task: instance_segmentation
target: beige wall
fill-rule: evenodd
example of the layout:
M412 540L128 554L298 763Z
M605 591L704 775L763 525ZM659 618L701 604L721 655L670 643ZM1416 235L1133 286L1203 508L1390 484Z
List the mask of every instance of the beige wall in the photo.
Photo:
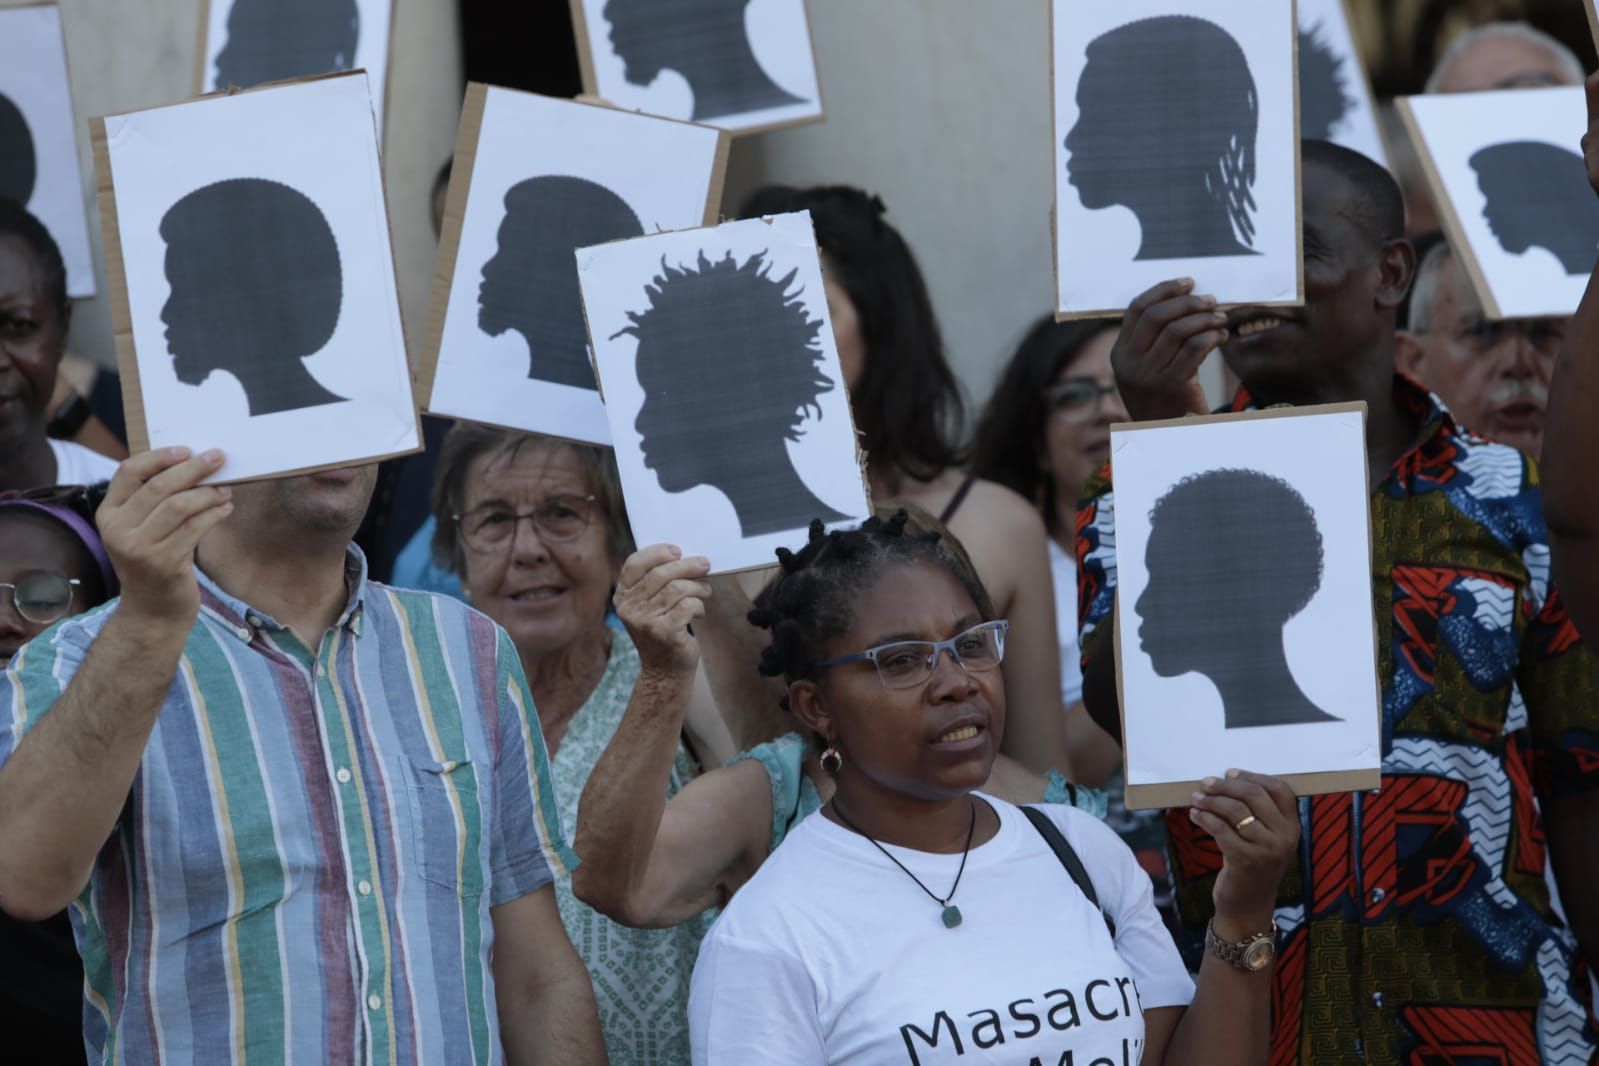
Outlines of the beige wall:
M89 207L100 296L78 303L70 349L106 363L114 362L114 354L87 128L88 117L149 107L180 100L191 94L199 42L199 0L61 0L85 178L84 200ZM435 251L427 198L437 169L452 151L462 89L454 6L450 0L396 0L393 64L390 78L391 120L385 140L386 181L405 324L413 350L421 340Z
M929 283L952 363L975 403L985 401L1005 361L1032 322L1054 307L1051 229L1053 155L1049 79L1048 0L808 0L828 115L825 123L773 133L736 144L725 207L730 214L746 191L765 180L797 184L842 182L881 194L890 219L912 245Z

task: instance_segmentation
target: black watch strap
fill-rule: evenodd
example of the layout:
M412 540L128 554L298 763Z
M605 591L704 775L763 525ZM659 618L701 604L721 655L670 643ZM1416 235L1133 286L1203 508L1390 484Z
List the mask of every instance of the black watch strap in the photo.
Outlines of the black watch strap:
M82 396L74 391L70 397L57 411L46 427L48 435L57 439L69 440L77 436L92 415L89 402Z

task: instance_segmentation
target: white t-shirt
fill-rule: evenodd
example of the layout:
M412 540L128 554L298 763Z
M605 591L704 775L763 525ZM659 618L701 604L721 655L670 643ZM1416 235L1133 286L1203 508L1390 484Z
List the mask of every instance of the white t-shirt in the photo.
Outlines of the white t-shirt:
M866 839L815 813L799 825L733 899L702 944L689 999L694 1066L968 1066L1072 1063L1076 1066L1137 1066L1144 1043L1143 1010L1190 1003L1195 988L1152 901L1150 880L1112 830L1084 812L1064 806L1044 807L1080 856L1118 929L1114 945L1099 911L1090 905L1049 846L1017 807L984 795L1001 819L997 836L972 850L953 901L964 915L958 928L944 928L940 906ZM892 853L941 897L953 883L962 857L891 848Z
M1078 621L1077 587L1077 569L1075 559L1052 538L1048 538L1048 549L1055 595L1058 636L1060 647L1060 667L1063 703L1068 707L1082 699L1083 678L1081 671Z
M117 462L74 442L53 439L49 441L56 460L57 470L55 485L91 485L110 480L118 468Z

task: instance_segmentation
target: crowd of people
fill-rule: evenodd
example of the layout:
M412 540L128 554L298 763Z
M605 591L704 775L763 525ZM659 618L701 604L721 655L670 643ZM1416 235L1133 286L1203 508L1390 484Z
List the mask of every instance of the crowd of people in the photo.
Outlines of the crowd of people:
M1599 449L1599 279L1571 320L1491 321L1447 241L1415 232L1408 183L1346 147L1303 143L1304 307L1225 310L1186 278L1151 287L1116 321L1032 324L971 425L920 267L881 198L850 186L760 188L739 209L744 218L808 209L823 256L828 305L877 513L856 530L813 528L763 573L720 575L672 545L635 545L611 450L474 424L430 424L423 456L223 488L208 483L222 456L175 447L128 456L113 375L66 353L72 309L55 240L25 208L0 198L0 1039L0 1060L36 1063L214 1061L622 1064L1068 1062L1077 1064L1588 1063L1599 1058L1589 971L1599 955L1599 663L1578 633L1599 624L1599 499L1584 478ZM1199 364L1219 347L1235 390L1222 409L1365 402L1382 694L1383 787L1300 799L1277 778L1220 765L1182 809L1134 812L1125 806L1113 623L1117 571L1109 426L1207 413ZM1432 91L1578 83L1582 65L1561 45L1517 23L1471 32L1442 58ZM1583 153L1599 195L1599 74ZM1248 570L1247 551L1214 536L1218 567Z

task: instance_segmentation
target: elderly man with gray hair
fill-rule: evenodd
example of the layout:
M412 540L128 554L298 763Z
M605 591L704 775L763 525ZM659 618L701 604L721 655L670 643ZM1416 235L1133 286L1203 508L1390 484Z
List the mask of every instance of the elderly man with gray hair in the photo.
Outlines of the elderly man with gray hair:
M1453 41L1436 65L1424 89L1428 94L1577 85L1583 82L1584 72L1580 61L1571 49L1552 36L1524 22L1492 22L1470 30Z
M1517 447L1536 459L1541 455L1545 412L1554 364L1565 335L1567 318L1549 318L1494 322L1487 317L1461 263L1447 243L1439 243L1422 260L1411 299L1407 328L1399 331L1395 365L1442 398L1462 424L1473 432Z

